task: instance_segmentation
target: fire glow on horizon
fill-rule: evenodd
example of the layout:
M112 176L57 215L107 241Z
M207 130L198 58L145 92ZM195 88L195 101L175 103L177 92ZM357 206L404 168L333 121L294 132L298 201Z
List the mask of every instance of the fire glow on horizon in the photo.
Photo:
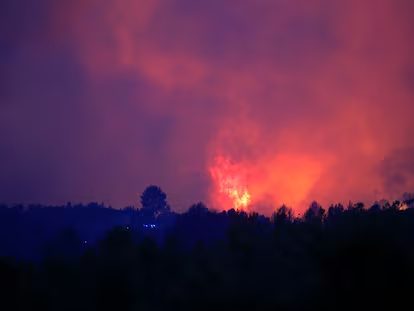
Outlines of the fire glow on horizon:
M241 169L242 168L229 160L231 159L221 156L216 156L214 165L210 169L210 174L215 184L220 196L225 195L224 201L230 200L233 207L237 209L246 210L251 202L251 195L248 190L246 182L246 177Z
M257 211L262 207L264 212L282 205L287 205L295 208L296 211L303 211L306 206L309 202L309 194L313 187L317 184L322 172L321 159L313 159L295 154L286 153L284 154L277 154L267 158L262 158L251 161L245 160L236 160L227 155L216 156L209 167L209 171L213 186L211 193L211 201L214 206L225 209L234 208L240 210L248 211L253 210Z
M237 208L269 215L284 203L301 214L314 199L323 206L339 202L362 201L367 203L383 199L393 200L414 189L414 59L413 20L414 0L339 0L265 1L239 0L237 7L230 1L111 0L35 1L6 0L1 8L7 25L0 30L0 39L6 50L0 75L1 86L0 195L3 203L37 203L60 204L69 201L101 201L119 207L137 204L137 191L155 183L167 192L170 205L181 212L199 200L214 209Z

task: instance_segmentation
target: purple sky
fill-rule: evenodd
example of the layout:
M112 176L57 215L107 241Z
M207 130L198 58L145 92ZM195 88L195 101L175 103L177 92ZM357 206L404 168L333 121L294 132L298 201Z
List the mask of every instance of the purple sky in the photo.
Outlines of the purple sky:
M266 213L283 202L300 211L314 198L324 204L340 201L397 198L404 192L414 191L414 18L414 2L410 0L265 0L261 1L127 0L5 0L0 2L0 201L7 203L57 203L99 201L119 207L138 203L138 196L148 184L157 184L166 192L172 206L181 212L200 199L216 209L230 208L232 203L220 187L220 180L211 171L218 170L251 194L251 208Z

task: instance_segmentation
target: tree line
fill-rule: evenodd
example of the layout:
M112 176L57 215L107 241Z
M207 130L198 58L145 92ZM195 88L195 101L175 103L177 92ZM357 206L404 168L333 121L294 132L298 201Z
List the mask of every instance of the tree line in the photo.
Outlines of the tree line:
M371 309L388 306L395 309L400 305L412 305L411 294L414 289L414 201L412 195L406 195L402 201L388 202L384 201L365 207L362 203L336 204L325 209L314 201L300 219L295 217L289 207L283 206L277 209L271 217L234 210L218 212L209 210L203 203L194 204L183 214L174 213L169 207L166 194L157 186L149 186L141 196L141 208L113 209L97 204L58 207L28 206L0 207L0 278L1 290L0 309L5 310L251 310L343 310L353 308Z

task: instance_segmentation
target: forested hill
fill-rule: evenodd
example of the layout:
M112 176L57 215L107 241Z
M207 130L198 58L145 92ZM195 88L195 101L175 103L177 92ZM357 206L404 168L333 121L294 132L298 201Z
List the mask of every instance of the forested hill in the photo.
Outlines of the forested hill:
M114 209L97 204L56 206L1 206L0 211L0 280L3 310L222 310L275 310L346 309L358 307L370 309L389 304L395 307L399 303L409 303L414 286L414 215L413 200L377 203L365 208L361 203L331 206L325 209L314 201L301 218L295 218L288 207L282 206L270 217L233 210L218 212L210 211L201 203L191 206L187 212L180 214L172 212L166 201L166 195L157 187L148 187L141 197L141 208Z

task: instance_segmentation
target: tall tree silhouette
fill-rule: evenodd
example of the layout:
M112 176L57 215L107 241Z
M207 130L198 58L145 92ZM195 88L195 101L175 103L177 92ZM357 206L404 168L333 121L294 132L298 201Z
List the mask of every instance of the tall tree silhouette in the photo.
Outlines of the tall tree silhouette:
M274 224L280 226L278 225L283 225L287 223L291 223L292 222L294 218L292 209L283 204L283 205L274 212L272 216Z
M162 191L160 187L153 185L149 185L144 191L141 196L141 204L142 206L141 211L144 216L153 218L157 218L159 215L170 211L170 208L167 202L167 195Z
M325 215L325 211L320 204L315 201L313 201L308 209L305 213L304 215L304 219L309 223L316 224L318 224L322 222Z

